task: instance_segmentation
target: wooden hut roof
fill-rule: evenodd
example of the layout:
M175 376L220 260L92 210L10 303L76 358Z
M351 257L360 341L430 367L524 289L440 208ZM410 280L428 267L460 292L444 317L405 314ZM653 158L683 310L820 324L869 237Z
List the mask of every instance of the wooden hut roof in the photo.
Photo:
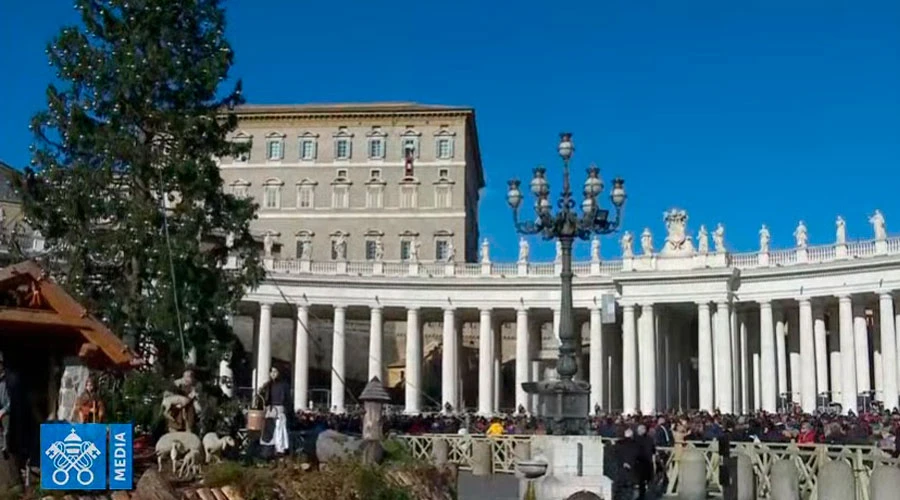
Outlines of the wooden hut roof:
M0 336L49 332L67 336L80 335L81 346L78 355L87 360L104 365L126 366L134 364L135 358L127 346L101 322L89 314L87 310L52 280L38 264L32 261L26 261L0 269L0 293L15 297L14 303L0 304Z

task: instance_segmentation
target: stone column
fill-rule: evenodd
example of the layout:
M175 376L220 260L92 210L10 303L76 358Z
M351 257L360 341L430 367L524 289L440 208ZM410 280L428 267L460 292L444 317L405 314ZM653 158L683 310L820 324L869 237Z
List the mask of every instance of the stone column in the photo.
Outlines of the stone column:
M309 315L308 306L298 304L296 310L297 318L294 360L294 407L295 411L305 411L308 406L309 376L309 337L311 334L309 330Z
M871 390L869 355L869 343L864 304L858 301L852 305L854 346L856 356L855 360L856 364L857 392L862 392Z
M828 370L828 359L827 355L828 351L824 308L820 304L813 307L813 324L815 348L816 390L817 394L829 391Z
M637 351L635 326L635 305L622 305L623 313L622 336L622 367L623 373L622 377L623 411L624 414L632 414L636 413L637 407Z
M331 382L331 401L332 411L339 413L345 413L345 393L346 389L345 384L345 350L346 346L345 331L346 307L342 305L334 307L333 332L333 338Z
M654 309L652 304L641 305L641 312L638 322L638 356L640 361L639 370L639 381L640 411L646 415L653 415L656 411L656 375L657 365L654 329L655 324L654 317Z
M748 319L746 313L740 313L738 321L740 347L739 351L740 377L741 412L746 415L750 410L750 401L749 397L750 391L750 382L749 378L750 370L749 366L750 356L748 338Z
M833 402L843 402L842 389L842 357L839 330L839 317L837 308L831 308L828 314L829 322L829 328L827 333L829 352L829 366L830 386Z
M257 359L256 387L257 391L269 378L269 374L272 359L271 355L272 343L271 333L272 313L272 303L259 303L260 312Z
M720 368L719 379L721 389L717 390L717 394L718 408L724 413L730 413L734 412L733 397L732 371L731 364L727 362L731 359L731 340L729 306L728 302L722 301L717 304L717 312L716 345L718 349L716 356L721 358L724 362L716 364Z
M459 360L459 348L455 322L455 310L452 308L445 308L443 312L442 337L443 346L442 351L442 411L444 411L448 403L452 406L454 411L458 412L461 409L457 407L459 398L458 393L457 365Z
M384 381L383 366L383 308L380 306L375 306L370 309L370 327L369 350L369 358L368 377L370 381L375 376Z
M516 353L515 376L515 412L521 406L530 411L529 397L522 387L522 384L529 381L529 365L530 361L529 357L530 349L529 314L527 308L523 307L516 310Z
M795 403L799 404L801 401L801 365L800 346L799 323L799 315L798 311L791 309L785 313L787 321L787 344L789 368L789 382L792 400Z
M761 409L767 412L774 413L777 409L777 402L778 392L776 364L776 332L774 328L772 304L769 300L759 302L760 310L760 363L759 378Z
M800 404L804 412L812 414L816 409L816 379L815 346L813 327L813 316L811 300L807 297L798 298L799 306L800 365L801 393Z
M841 353L842 407L844 412L857 411L857 376L852 298L848 295L838 296L839 302L840 340Z
M610 409L605 405L603 396L604 382L604 374L603 366L604 354L602 324L602 316L600 307L594 307L590 309L590 323L589 370L589 381L591 388L590 409L591 413L597 404L608 410Z
M898 392L896 346L896 339L893 298L890 293L879 293L880 326L882 354L883 384L883 398L886 410L891 410L898 406Z
M730 309L729 318L730 334L731 356L732 398L733 412L738 413L743 406L741 387L741 371L743 363L741 361L741 345L740 328L737 311L737 305L734 303Z
M479 362L478 385L478 413L483 416L491 416L493 413L493 358L494 342L492 336L492 312L489 308L480 310L479 333L479 349L478 356Z
M406 357L405 374L406 378L405 393L405 414L421 414L422 376L422 369L423 359L421 326L418 307L408 307L407 312Z
M780 308L772 312L775 317L775 341L777 360L777 368L778 382L776 395L777 397L784 393L790 392L788 381L787 369L788 363L787 352L785 344L786 328L786 324L783 312Z
M710 307L708 303L700 303L698 306L698 360L699 402L699 410L710 411L714 410L713 363L711 321Z

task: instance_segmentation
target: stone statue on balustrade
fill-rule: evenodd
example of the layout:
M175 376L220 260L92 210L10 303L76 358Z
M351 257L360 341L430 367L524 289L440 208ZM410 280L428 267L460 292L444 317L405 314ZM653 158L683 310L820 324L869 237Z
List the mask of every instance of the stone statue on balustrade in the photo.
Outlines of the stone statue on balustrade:
M308 237L303 237L300 241L298 247L298 253L297 258L300 260L311 260L312 240Z
M641 243L642 255L648 256L653 254L653 249L652 234L649 228L645 228L641 235Z
M347 260L347 237L343 232L337 235L334 241L334 251L336 259L343 261Z
M593 236L591 243L590 252L591 262L600 262L601 258L600 254L601 244L599 237Z
M557 240L555 246L555 255L554 262L558 264L559 263L561 263L562 259L562 246L561 241Z
M884 217L880 210L875 210L874 214L869 218L869 221L873 226L876 241L877 240L881 241L887 239L886 222Z
M713 240L715 248L715 253L726 253L725 244L725 231L724 227L722 223L718 223L716 228L713 234Z
M451 239L449 242L448 240L447 253L445 259L446 263L451 263L455 261L455 247Z
M759 253L768 253L770 249L771 236L767 226L763 224L759 232Z
M846 244L846 224L844 219L839 215L836 220L836 242L838 245L842 245Z
M374 256L374 260L377 262L382 262L384 258L384 246L382 238L378 236L375 241Z
M663 213L667 234L666 240L660 253L661 255L684 256L692 255L694 252L693 242L688 234L686 226L688 219L687 211L674 208Z
M228 232L225 239L225 248L230 249L234 247L235 240L235 236L234 232Z
M482 241L481 248L481 263L491 263L490 256L490 249L489 242L487 238Z
M419 251L421 246L421 242L417 239L419 238L415 238L410 242L409 261L411 263L419 263Z
M518 263L527 263L529 259L530 247L525 237L521 237L519 242Z
M697 236L698 240L698 252L701 254L708 254L709 250L709 236L708 231L705 225L701 225Z
M805 223L801 220L798 225L794 232L796 243L796 247L802 249L808 247L808 231Z
M269 258L273 257L272 256L274 244L274 238L273 233L267 232L264 237L263 243L264 249L264 253L265 257Z
M625 231L622 236L620 241L622 253L622 258L631 258L634 256L633 249L633 234L629 231Z

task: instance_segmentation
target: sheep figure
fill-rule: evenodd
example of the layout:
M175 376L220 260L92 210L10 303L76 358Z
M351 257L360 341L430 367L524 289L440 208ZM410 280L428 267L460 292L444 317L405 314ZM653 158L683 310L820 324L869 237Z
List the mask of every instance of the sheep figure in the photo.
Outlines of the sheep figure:
M203 448L205 453L206 463L209 464L214 459L218 462L222 461L220 455L224 450L235 446L235 440L230 436L224 436L220 438L215 432L210 432L205 434L202 440Z
M198 456L202 448L200 438L194 434L189 432L170 432L162 436L157 442L155 448L158 462L159 470L162 471L162 462L167 455L171 458L173 465L173 473L177 472L177 459L182 453L189 454L194 451Z
M200 474L200 465L201 459L199 450L189 450L183 458L181 466L178 471L178 476L182 478L186 478Z

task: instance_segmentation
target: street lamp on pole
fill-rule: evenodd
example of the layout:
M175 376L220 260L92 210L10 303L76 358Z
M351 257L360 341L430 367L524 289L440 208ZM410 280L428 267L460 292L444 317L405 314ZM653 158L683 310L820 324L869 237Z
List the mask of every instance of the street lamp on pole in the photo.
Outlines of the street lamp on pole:
M572 302L572 250L575 239L587 240L593 235L611 234L618 229L621 219L621 210L626 198L623 179L615 178L609 198L615 213L610 219L610 211L600 208L598 198L605 188L598 167L591 165L587 170L580 215L572 192L569 168L574 149L571 133L561 133L557 151L563 161L562 187L554 214L550 198L550 186L546 176L546 169L540 166L534 169L530 189L535 198L535 219L521 221L518 213L523 200L519 179L510 179L507 200L513 211L514 224L517 232L526 235L540 235L546 240L559 240L561 255L561 292L559 338L559 352L557 366L559 380L523 383L523 389L529 393L538 395L539 415L548 419L553 432L560 434L582 431L589 411L590 384L573 379L577 371L576 357L580 352L574 327L574 316Z

